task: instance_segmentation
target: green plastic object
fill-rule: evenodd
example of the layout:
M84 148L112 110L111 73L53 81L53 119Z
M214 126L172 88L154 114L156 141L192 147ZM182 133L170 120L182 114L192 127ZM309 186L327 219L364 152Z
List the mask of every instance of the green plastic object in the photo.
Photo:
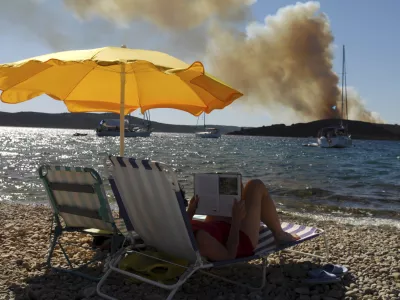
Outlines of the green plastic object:
M175 282L179 276L185 272L188 261L171 256L167 254L151 250L145 250L139 253L134 253L127 256L120 261L119 268L122 270L128 271L152 280L166 284L170 284ZM132 278L132 282L139 283L140 281ZM173 264L159 260L160 259L172 262ZM177 264L185 267L181 267L174 264Z

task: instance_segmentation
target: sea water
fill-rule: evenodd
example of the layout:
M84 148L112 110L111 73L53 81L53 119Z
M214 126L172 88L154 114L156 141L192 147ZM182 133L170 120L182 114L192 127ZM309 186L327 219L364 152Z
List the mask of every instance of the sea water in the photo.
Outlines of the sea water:
M306 147L302 145L315 142L313 139L272 137L223 136L219 139L205 139L197 138L192 134L154 133L148 138L125 138L125 152L127 156L164 162L173 167L187 196L191 196L193 192L193 174L197 172L240 172L245 182L258 177L266 184L279 210L319 219L331 219L356 224L385 224L400 227L400 141L380 141L358 140L353 141L354 147L342 149L326 149L315 147ZM44 163L93 167L103 175L103 162L105 153L118 155L119 151L119 137L97 137L93 130L78 130L88 135L78 137L72 136L77 130L34 128L0 127L0 201L47 202L46 194L38 176L37 169L39 165ZM112 195L110 188L106 185L107 193Z

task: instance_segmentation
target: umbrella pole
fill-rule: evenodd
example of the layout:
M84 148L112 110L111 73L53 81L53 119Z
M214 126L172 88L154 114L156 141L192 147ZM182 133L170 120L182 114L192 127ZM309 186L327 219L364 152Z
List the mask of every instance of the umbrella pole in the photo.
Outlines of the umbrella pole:
M120 77L121 81L120 96L120 156L124 156L124 135L125 131L124 128L125 122L124 116L125 112L124 108L125 104L125 81L126 77L125 70L125 63L121 63L121 70Z

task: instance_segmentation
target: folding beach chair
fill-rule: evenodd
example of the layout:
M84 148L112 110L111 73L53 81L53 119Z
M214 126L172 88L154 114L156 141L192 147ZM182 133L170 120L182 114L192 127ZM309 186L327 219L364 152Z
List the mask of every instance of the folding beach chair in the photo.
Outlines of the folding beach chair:
M128 249L120 252L111 260L109 269L97 285L97 292L101 297L112 300L116 299L102 292L101 287L109 275L113 272L125 275L170 291L167 299L171 299L177 291L193 273L199 271L228 282L240 285L240 283L204 271L204 270L262 258L262 281L259 290L265 286L267 261L265 257L270 253L283 250L288 247L299 244L323 234L323 231L316 228L293 224L283 223L282 227L288 232L295 233L302 239L279 248L275 245L273 236L269 229L265 226L261 229L259 243L253 256L226 261L210 262L203 259L200 255L192 229L185 209L184 202L175 174L167 165L147 160L138 160L131 158L109 156L113 166L109 179L114 191L118 191L115 196L121 210L125 210L126 223L130 222L146 245L153 247L160 252L179 258L187 260L189 264L184 273L175 284L170 285L158 282L133 273L122 270L118 267L120 260L125 257ZM140 252L131 251L140 255Z
M119 242L120 245L128 235L132 242L135 240L133 234L128 232L124 224L123 220L113 218L105 193L100 175L94 170L90 168L57 166L43 165L38 168L39 175L45 187L53 213L53 222L51 228L51 242L48 255L47 262L48 267L60 271L70 272L92 280L98 280L100 279L81 272L82 268L102 259L105 255L101 255L84 264L74 266L63 245L60 239L64 232L78 232L106 236L111 239L111 247L110 252L115 254ZM58 244L65 258L69 268L53 267L52 260L55 248Z

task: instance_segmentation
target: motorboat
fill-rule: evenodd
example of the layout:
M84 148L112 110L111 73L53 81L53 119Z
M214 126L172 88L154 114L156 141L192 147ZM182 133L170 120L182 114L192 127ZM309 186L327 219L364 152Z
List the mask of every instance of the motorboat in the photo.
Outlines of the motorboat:
M87 136L87 133L81 133L77 132L72 135L74 136Z
M100 137L110 136L115 137L120 136L120 119L105 119L101 120L99 125L96 129L96 135ZM125 120L124 129L124 137L149 137L153 131L149 124L145 125L144 123L143 125L129 124L129 120Z
M219 129L215 128L205 128L205 130L204 131L196 132L195 135L196 137L205 138L219 138L221 137L221 133Z

